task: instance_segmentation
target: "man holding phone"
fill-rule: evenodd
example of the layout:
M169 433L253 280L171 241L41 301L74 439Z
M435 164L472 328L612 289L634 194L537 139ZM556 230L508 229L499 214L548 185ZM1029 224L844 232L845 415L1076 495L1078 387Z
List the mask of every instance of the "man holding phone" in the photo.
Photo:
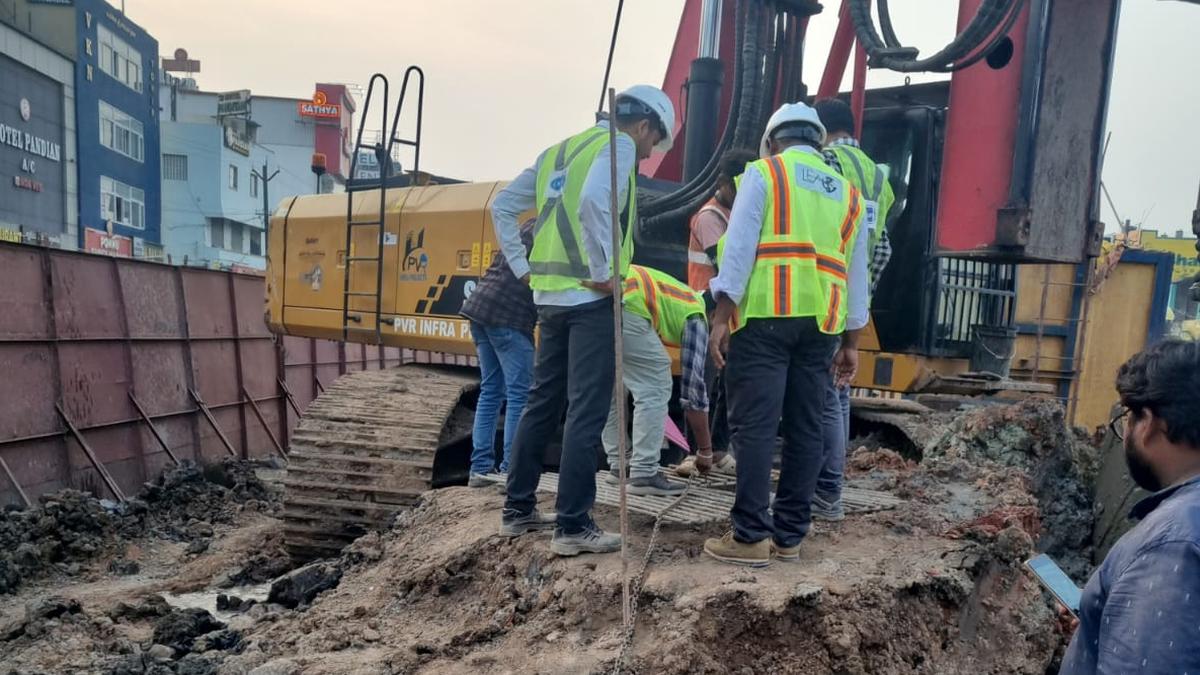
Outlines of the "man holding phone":
M1079 626L1064 657L1060 675L1137 673L1141 675L1200 674L1200 501L1200 342L1172 340L1157 344L1130 358L1120 369L1116 382L1124 411L1111 422L1112 430L1124 443L1129 471L1135 482L1153 494L1135 505L1130 515L1141 522L1118 541L1084 588L1078 612Z

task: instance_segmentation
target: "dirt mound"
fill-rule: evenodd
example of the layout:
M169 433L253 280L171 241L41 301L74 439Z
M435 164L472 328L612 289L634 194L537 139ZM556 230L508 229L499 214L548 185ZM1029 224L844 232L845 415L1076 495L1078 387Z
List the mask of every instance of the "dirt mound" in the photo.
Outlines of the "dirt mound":
M1051 554L1067 572L1078 578L1085 578L1091 566L1093 510L1093 486L1098 468L1098 452L1086 439L1067 426L1061 405L1056 401L1045 399L1028 399L1012 405L981 407L960 415L939 438L924 449L923 465L932 473L953 477L961 482L982 481L995 496L1008 492L1013 502L1006 506L1019 506L1030 493L1036 498L1037 518L1041 527L1030 532L1037 540L1038 550Z
M213 534L213 523L229 523L236 514L246 509L269 511L277 508L278 500L269 487L255 476L255 462L228 460L208 467L186 463L162 475L158 480L145 484L137 496L123 503L96 499L89 494L73 490L65 490L41 496L36 507L26 510L7 510L0 513L0 594L13 593L23 580L54 572L73 576L79 573L81 564L102 554L114 554L128 541L149 536L193 543L195 552L205 550ZM136 572L136 564L123 560L113 560L114 571Z
M819 527L805 544L800 565L780 563L752 572L720 564L702 555L703 538L721 533L722 524L693 528L665 526L639 597L640 612L626 672L687 673L949 673L968 672L1043 673L1059 642L1051 612L1035 585L1018 567L1033 543L1018 526L987 542L949 538L897 525L930 506L913 502L902 512L853 517L841 525ZM364 537L343 555L341 584L317 596L308 610L284 613L275 623L260 623L245 632L246 651L236 659L246 668L285 657L303 672L510 673L608 672L621 649L621 560L615 555L563 559L549 552L547 537L500 538L496 533L501 497L496 492L453 488L432 492L389 533ZM633 517L632 558L639 560L652 524L647 518ZM597 512L602 523L616 525L616 513L604 507ZM944 518L932 513L926 518L944 528Z

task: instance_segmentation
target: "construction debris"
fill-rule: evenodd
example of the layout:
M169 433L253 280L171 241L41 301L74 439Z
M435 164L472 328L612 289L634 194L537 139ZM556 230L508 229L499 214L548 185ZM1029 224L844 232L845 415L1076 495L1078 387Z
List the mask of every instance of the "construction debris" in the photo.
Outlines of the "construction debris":
M85 562L102 554L114 552L126 541L148 536L188 542L194 552L201 552L213 536L213 524L228 523L243 510L266 511L275 510L277 501L269 487L254 475L256 463L234 460L202 468L188 462L164 474L156 481L147 483L135 498L122 503L96 499L89 494L69 489L41 496L36 508L25 510L0 511L0 594L13 593L23 580L51 573L77 577ZM134 561L116 559L110 563L112 572L119 575L137 574L138 564Z
M0 615L0 659L16 673L304 673L609 672L621 647L621 561L617 555L557 558L542 535L507 539L496 536L501 490L453 488L428 492L385 532L363 535L337 556L291 571L273 506L254 510L228 487L226 505L193 496L203 507L148 507L141 521L159 523L138 553L111 557L138 561L140 572L124 577L101 556L74 559L97 584L66 579L40 588L36 580L14 598L29 610ZM1053 547L1069 562L1072 545L1086 551L1091 512L1087 489L1092 463L1091 449L1067 429L1053 403L1028 402L969 411L940 426L917 463L885 448L859 449L847 465L851 490L895 495L888 509L850 515L842 524L816 523L799 562L751 571L720 564L702 555L703 538L721 533L725 522L664 523L643 585L627 673L844 673L882 675L973 672L1052 673L1063 642L1050 604L1020 564L1036 550ZM642 557L653 518L632 513L632 555ZM71 503L118 532L123 516ZM210 531L191 522L204 512L230 519ZM596 515L602 525L614 526L617 511L601 504ZM209 541L204 553L186 554L188 542Z

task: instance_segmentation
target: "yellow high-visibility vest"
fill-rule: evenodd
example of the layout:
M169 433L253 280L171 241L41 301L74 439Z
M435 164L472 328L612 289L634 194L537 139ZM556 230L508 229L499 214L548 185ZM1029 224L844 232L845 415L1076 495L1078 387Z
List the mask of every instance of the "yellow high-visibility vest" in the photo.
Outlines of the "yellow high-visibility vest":
M538 216L534 228L534 243L529 256L531 289L543 291L558 291L580 288L579 281L591 278L588 255L582 244L582 230L579 215L580 198L588 172L601 151L606 149L608 129L596 126L563 141L545 152L537 169L536 190L536 205ZM635 166L629 177L627 218L620 252L621 270L626 270L632 258L633 250L632 231L637 218Z
M792 147L777 155L756 161L746 168L758 171L763 179L767 196L755 263L744 295L735 316L734 330L740 329L748 320L756 318L815 317L821 332L839 335L844 329L847 312L847 276L850 260L863 218L863 201L860 191L824 163L820 156Z

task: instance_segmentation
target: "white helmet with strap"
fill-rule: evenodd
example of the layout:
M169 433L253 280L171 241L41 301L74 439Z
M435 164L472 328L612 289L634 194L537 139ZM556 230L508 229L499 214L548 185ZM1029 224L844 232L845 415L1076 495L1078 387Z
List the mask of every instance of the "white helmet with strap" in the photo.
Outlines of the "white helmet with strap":
M782 127L796 125L809 125L817 131L817 142L823 144L826 138L827 132L815 109L804 103L785 103L777 110L770 117L760 143L760 157L764 158L770 156L768 144L775 132Z
M654 146L656 151L667 152L672 148L675 131L675 113L673 105L668 96L660 89L651 85L640 84L632 86L617 95L617 114L623 114L637 112L648 112L657 117L661 125L662 140ZM631 106L624 110L623 99L631 99L645 107L640 110L633 110Z

